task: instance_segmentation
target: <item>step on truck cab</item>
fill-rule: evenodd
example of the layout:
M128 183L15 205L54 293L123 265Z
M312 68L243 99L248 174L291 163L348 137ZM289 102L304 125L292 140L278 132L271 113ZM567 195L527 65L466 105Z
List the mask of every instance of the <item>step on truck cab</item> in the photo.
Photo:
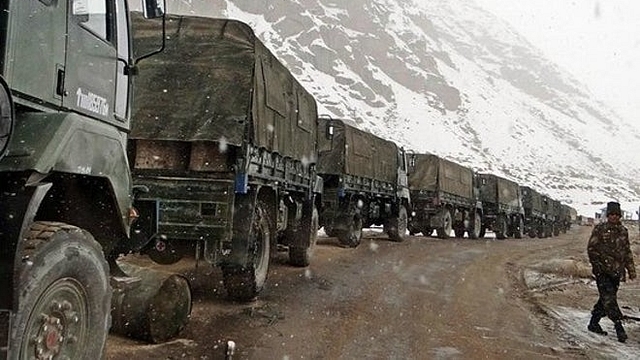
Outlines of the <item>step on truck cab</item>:
M477 239L480 235L483 213L482 204L479 200L479 191L473 169L466 167L433 154L427 154L409 153L409 173L408 180L411 198L412 210L410 214L408 228L411 235L421 233L425 236L430 236L434 230L439 238L449 238L453 230L455 237L463 237L466 231L470 239Z
M0 358L17 359L97 359L102 357L110 322L110 265L106 259L135 246L129 231L136 215L132 207L131 180L126 153L134 63L130 39L128 5L125 0L5 0L0 2L0 290ZM150 18L161 13L157 1L145 1L144 8Z
M343 120L320 117L319 121L318 142L318 171L323 181L323 190L320 222L328 235L338 237L341 244L351 247L359 246L362 236L362 229L375 225L382 225L385 233L394 241L403 241L407 230L408 210L411 204L407 176L407 164L405 151L394 143L359 129Z
M239 21L191 16L167 16L165 51L141 64L136 88L135 105L129 152L135 185L146 190L135 200L141 216L136 229L151 239L148 247L142 250L158 263L172 264L188 254L221 268L227 294L234 299L244 301L253 299L265 286L270 260L278 246L287 249L291 265L304 267L310 263L318 228L317 195L322 184L316 174L316 154L317 110L315 100L258 38L248 25ZM136 30L136 44L143 48L156 46L152 22L143 22Z

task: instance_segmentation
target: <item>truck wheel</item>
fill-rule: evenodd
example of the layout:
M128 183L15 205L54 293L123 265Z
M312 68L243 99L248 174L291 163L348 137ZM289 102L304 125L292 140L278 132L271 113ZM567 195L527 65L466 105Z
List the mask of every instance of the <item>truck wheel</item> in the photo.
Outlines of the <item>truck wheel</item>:
M362 238L362 233L363 221L359 216L355 216L349 223L348 230L336 230L338 239L341 244L353 248L357 247L360 243Z
M415 220L411 220L413 221L408 221L407 226L407 230L409 231L409 235L413 236L416 234L421 232L421 231Z
M475 212L474 215L473 223L469 225L471 225L471 227L468 232L470 238L473 239L477 239L484 236L484 232L481 237L481 235L480 235L482 228L482 221L481 217L479 213Z
M397 216L390 219L384 225L383 229L387 234L391 240L398 242L403 242L407 229L408 214L405 206L401 205L399 207Z
M8 149L8 144L13 132L15 119L14 108L9 88L3 79L0 76L0 159L2 159Z
M317 232L319 221L319 217L317 209L313 204L311 214L310 225L309 229L304 228L298 236L305 236L309 238L302 241L309 244L303 247L295 246L291 246L289 249L289 257L290 263L294 266L304 267L309 265L317 240Z
M429 227L426 227L421 230L423 236L425 236L429 237L433 233L433 229Z
M336 230L330 225L326 225L323 227L326 234L330 237L337 237L338 234Z
M270 248L271 236L269 222L267 215L262 204L258 203L255 208L255 213L251 224L252 228L251 235L252 238L247 240L250 245L248 257L248 261L246 266L228 265L222 267L224 285L229 297L238 301L246 301L253 300L263 288L267 278L270 256Z
M522 239L522 238L524 234L524 230L525 226L524 225L524 221L522 217L518 216L517 220L516 221L516 226L514 229L514 237L517 239Z
M19 272L18 310L15 314L13 325L11 343L15 344L18 359L47 359L56 358L79 359L98 359L102 358L110 323L111 292L108 274L109 268L100 245L88 232L74 226L57 222L34 222L29 231L29 236L26 240Z
M499 214L496 220L496 224L495 235L497 239L501 239L501 240L506 238L506 235L505 235L507 227L507 222L506 218L503 214Z
M445 209L440 210L442 211L441 216L443 226L436 228L437 236L442 239L446 239L450 237L450 234L452 230L452 220L451 215L448 209L445 208Z

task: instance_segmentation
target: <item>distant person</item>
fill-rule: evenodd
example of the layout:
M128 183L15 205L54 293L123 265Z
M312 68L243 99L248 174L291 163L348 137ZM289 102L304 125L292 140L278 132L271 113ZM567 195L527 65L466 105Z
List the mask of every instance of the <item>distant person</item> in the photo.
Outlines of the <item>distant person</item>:
M587 249L589 260L592 266L592 272L595 277L599 294L598 302L594 305L590 322L587 330L603 335L607 334L599 324L600 319L606 316L613 321L618 341L623 343L628 339L621 321L623 317L617 302L617 294L620 282L626 280L625 271L628 272L629 280L636 279L636 272L627 229L620 223L621 215L620 203L614 202L608 202L606 213L607 221L595 226L589 239Z

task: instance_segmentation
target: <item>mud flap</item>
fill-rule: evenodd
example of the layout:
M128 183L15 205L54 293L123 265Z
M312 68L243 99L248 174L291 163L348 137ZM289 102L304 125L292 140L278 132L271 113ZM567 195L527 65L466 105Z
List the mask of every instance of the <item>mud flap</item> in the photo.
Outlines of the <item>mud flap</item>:
M233 216L232 241L230 254L226 255L221 261L226 265L231 265L248 266L248 251L255 244L249 244L244 240L253 238L251 236L253 218L255 215L255 210L257 199L257 192L252 191L245 195L236 194L233 211ZM236 239L244 239L239 241Z
M14 271L21 260L17 255L22 253L18 240L22 238L22 234L26 231L33 220L39 206L47 191L51 188L52 184L48 183L45 183L34 186L25 186L21 190L16 192L4 191L0 193L0 203L3 207L3 211L8 212L10 208L10 213L0 217L0 236L4 245L0 249L0 289L3 289L0 299L0 309L4 310L13 309L16 307L14 294L13 290L17 275Z

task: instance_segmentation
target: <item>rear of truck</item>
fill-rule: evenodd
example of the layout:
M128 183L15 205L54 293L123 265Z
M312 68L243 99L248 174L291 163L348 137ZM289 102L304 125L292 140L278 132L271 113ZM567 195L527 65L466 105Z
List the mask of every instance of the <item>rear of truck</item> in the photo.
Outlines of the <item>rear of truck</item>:
M482 207L479 201L473 170L432 154L410 154L409 159L409 185L412 202L412 212L410 217L409 228L410 232L415 233L421 232L426 236L430 235L435 228L438 238L449 238L452 229L456 237L462 237L466 231L470 238L477 238L481 229Z
M492 230L495 234L496 238L501 239L512 236L516 238L522 238L525 229L524 220L524 210L522 206L522 198L519 185L512 181L493 174L478 174L478 178L480 189L480 198L482 202L484 211L482 237L487 230Z
M341 119L320 118L318 137L318 172L323 180L323 196L320 222L330 236L337 236L344 245L354 247L359 244L362 236L362 228L374 225L383 225L385 233L394 241L401 241L405 234L408 215L407 210L410 204L406 167L405 151L392 142L361 130Z
M142 250L158 263L170 264L187 255L195 255L222 269L229 296L246 301L256 296L265 284L270 254L278 244L289 247L290 262L297 266L308 266L315 241L318 218L315 201L321 185L315 172L316 152L317 111L315 100L260 41L249 26L239 21L188 16L172 16L167 19L167 39L165 51L140 67L129 153L136 186L143 189L136 204L141 213L138 229L151 239L150 246ZM136 26L136 40L141 48L154 46L153 25L144 22Z

